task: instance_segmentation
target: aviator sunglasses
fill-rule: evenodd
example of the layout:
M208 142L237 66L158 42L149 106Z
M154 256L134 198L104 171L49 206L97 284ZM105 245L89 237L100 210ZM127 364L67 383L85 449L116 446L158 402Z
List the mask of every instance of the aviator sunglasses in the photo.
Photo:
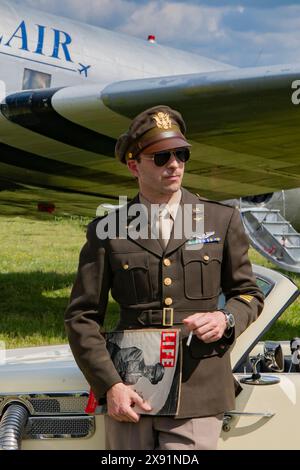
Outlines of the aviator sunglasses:
M172 155L174 155L177 160L184 163L188 161L190 157L190 152L189 148L178 148L178 149L163 151L154 153L152 156L143 156L144 159L153 160L156 166L160 167L164 166L168 162Z

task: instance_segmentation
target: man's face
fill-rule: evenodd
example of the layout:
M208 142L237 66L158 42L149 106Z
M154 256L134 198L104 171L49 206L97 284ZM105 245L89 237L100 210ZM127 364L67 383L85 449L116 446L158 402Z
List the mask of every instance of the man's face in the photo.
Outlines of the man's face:
M160 167L155 165L154 160L151 160L152 155L144 154L140 154L140 161L128 161L128 167L131 172L138 180L141 193L148 198L159 196L167 196L171 197L172 194L180 189L184 172L185 164L176 158L173 153L166 164Z

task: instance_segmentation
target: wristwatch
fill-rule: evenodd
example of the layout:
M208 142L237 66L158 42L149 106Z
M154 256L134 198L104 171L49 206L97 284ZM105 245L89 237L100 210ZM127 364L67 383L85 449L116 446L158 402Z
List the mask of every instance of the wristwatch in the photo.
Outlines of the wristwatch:
M220 311L222 311L224 313L226 321L226 332L235 326L235 319L233 314L229 312L225 309L220 309Z

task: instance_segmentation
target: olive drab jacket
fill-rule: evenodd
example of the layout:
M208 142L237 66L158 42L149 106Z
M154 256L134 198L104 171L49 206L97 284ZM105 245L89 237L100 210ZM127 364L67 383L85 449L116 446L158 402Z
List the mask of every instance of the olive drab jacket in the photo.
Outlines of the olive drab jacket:
M104 396L110 387L121 380L111 360L105 345L105 340L100 330L106 312L109 290L120 306L120 319L116 330L153 327L168 328L180 328L182 336L182 379L179 412L176 418L198 417L215 415L234 408L235 404L234 382L230 361L230 348L235 339L257 318L263 308L263 295L256 283L248 257L248 240L243 227L238 210L220 203L199 198L182 188L181 206L188 205L192 208L200 204L204 205L204 228L206 233L214 232L215 242L204 243L194 250L186 249L190 242L189 234L185 234L179 239L172 236L165 250L157 239L133 239L128 236L100 239L97 235L98 218L88 225L86 244L82 247L77 275L72 291L70 302L65 314L65 324L74 357L98 399ZM235 326L230 338L222 337L219 341L207 344L193 336L190 346L185 345L188 332L181 320L194 313L217 310L221 291L225 297L225 308L235 316ZM139 201L138 195L128 206Z

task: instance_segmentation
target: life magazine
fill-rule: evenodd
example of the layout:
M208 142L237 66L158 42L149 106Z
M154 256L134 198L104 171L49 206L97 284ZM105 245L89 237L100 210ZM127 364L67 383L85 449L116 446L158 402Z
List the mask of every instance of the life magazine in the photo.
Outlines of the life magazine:
M126 330L122 332L116 332L106 333L106 347L123 382L137 392L143 399L148 401L152 407L151 412L146 412L136 406L132 409L141 414L172 416L178 413L181 375L181 356L179 334L179 330L147 329L143 330ZM98 405L91 391L86 411L88 413L107 413L106 405Z

